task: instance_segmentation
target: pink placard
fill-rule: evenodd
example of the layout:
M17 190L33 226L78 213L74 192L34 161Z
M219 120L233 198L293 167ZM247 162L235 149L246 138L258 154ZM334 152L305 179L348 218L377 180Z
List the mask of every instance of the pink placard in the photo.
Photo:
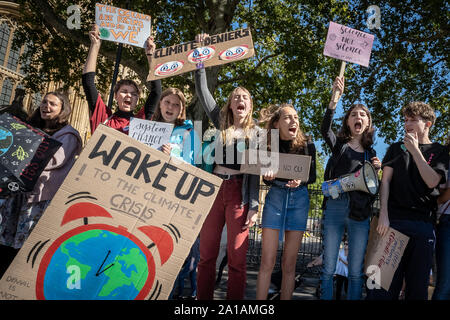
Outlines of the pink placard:
M324 55L349 62L356 63L363 66L368 67L374 39L374 35L357 30L330 21L330 23L324 49Z

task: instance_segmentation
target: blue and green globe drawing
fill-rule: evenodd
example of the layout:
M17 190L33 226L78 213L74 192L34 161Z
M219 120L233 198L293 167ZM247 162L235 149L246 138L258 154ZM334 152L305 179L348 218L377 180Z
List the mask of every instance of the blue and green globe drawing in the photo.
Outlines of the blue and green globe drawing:
M8 130L2 127L0 127L0 156L7 152L11 146L13 142L13 134Z
M154 278L154 263L149 251L141 241L124 229L103 225L101 229L94 225L86 225L70 231L55 241L43 257L38 274L37 289L37 297L49 300L120 300L143 299L150 289Z

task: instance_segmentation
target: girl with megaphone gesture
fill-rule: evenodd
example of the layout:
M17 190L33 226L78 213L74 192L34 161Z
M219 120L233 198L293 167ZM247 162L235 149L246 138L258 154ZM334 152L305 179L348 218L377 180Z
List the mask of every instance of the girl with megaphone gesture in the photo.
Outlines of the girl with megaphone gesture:
M358 300L362 298L363 276L363 263L368 239L370 224L371 207L374 197L367 193L359 191L342 192L338 198L324 197L323 224L324 228L323 239L324 248L323 257L323 265L321 277L321 300L331 300L333 296L333 276L335 271L340 242L346 228L348 235L348 275L349 285L347 299L352 300ZM321 130L323 136L332 153L325 170L325 180L335 179L339 177L356 171L362 167L365 161L370 161L377 171L381 166L381 162L376 156L376 151L372 148L374 131L370 112L367 107L361 104L353 104L345 114L342 125L337 135L332 130L332 121L340 95L338 99L331 99L322 121ZM344 77L337 77L333 84L332 97L344 91Z

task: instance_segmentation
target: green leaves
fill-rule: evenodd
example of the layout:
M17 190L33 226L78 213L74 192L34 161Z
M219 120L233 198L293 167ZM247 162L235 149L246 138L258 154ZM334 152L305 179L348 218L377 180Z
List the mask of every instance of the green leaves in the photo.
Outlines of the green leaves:
M389 143L399 139L402 133L398 111L404 104L414 100L427 101L437 110L438 120L432 131L432 139L443 141L448 133L449 114L448 55L449 40L448 5L445 1L408 0L400 5L395 2L379 4L381 13L381 29L368 30L366 9L374 3L362 0L354 2L334 0L319 1L305 0L218 0L158 1L140 0L130 2L130 10L150 14L156 34L156 47L165 47L195 39L196 34L202 32L213 34L250 26L256 50L255 56L247 60L207 69L209 84L219 105L223 105L230 91L237 85L245 86L252 93L256 109L254 116L258 118L258 110L272 103L291 102L298 109L303 128L316 140L321 138L319 129L324 110L331 96L331 85L339 70L340 61L322 55L329 20L376 35L369 68L347 63L345 93L343 99L344 109L356 102L364 102L373 113L373 119L379 134ZM26 69L25 86L38 91L48 80L64 81L65 85L78 87L89 44L88 31L94 20L95 1L81 0L76 3L82 8L81 30L68 30L65 25L67 17L66 8L73 3L65 0L50 2L40 0L28 1L20 0L23 14L16 35L16 44L29 43L29 49L22 59L30 59L31 63ZM105 93L109 93L109 82L112 76L117 44L103 41L98 64L98 88ZM196 99L192 75L184 74L163 80L163 87L175 86L182 89L188 97L192 97L187 113L193 117L207 119ZM142 48L125 46L123 51L122 65L134 71L138 79L145 83L148 67ZM127 0L109 2L115 6L125 8Z

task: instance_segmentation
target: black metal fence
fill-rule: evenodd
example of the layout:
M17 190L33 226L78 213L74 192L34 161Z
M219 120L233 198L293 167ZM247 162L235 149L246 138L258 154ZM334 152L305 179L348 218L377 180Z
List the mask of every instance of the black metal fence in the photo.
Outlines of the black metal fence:
M297 264L297 272L301 272L305 270L308 263L316 257L320 255L322 251L322 234L321 230L322 210L321 206L322 206L323 195L320 186L314 185L316 186L309 186L308 188L310 199L310 206L307 223L307 227L304 233L302 243L298 253ZM261 183L260 196L260 210L257 224L250 230L249 237L249 246L247 254L247 267L251 270L258 270L259 268L261 256L261 238L262 230L260 226L262 211L264 204L265 196L268 191L269 187ZM283 248L283 244L281 241L279 244L276 264L274 270L279 270L281 267L281 255ZM379 208L378 198L374 205L375 210ZM318 269L313 269L313 272L318 272Z

